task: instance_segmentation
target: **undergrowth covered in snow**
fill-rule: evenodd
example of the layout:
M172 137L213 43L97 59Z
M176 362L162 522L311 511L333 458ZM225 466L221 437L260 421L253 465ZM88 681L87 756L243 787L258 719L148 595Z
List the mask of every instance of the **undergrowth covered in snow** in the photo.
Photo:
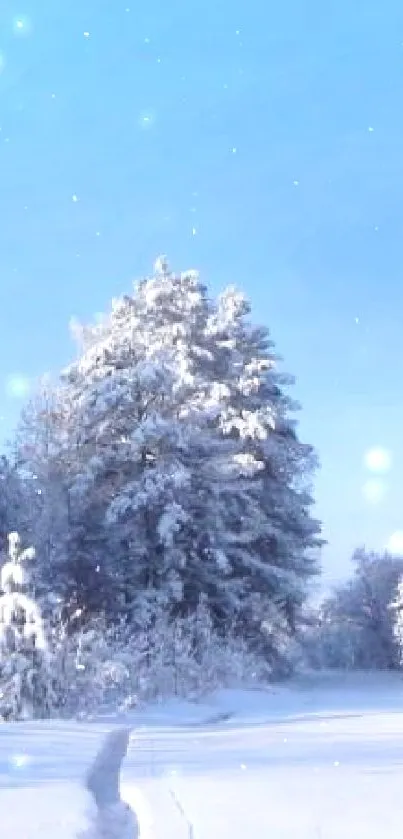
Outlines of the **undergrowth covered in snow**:
M49 672L54 700L52 716L80 716L93 715L106 710L127 711L145 702L172 697L197 698L218 688L262 683L271 676L268 666L249 652L239 639L228 635L221 637L214 630L208 611L202 602L196 612L187 618L173 620L160 615L148 626L135 628L122 624L109 628L101 618L95 619L83 629L70 637L62 636L57 628L50 643Z

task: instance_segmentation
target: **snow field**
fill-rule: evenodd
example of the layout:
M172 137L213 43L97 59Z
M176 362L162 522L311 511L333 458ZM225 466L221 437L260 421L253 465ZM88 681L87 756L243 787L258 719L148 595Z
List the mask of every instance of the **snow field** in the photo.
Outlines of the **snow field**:
M403 689L400 677L358 675L296 680L291 686L268 691L222 691L197 707L175 702L143 712L143 721L138 714L122 779L122 796L138 813L142 839L307 839L401 839L403 816ZM115 723L111 720L100 723L37 723L5 724L0 727L0 793L1 835L8 839L73 839L84 826L93 804L80 782L103 737ZM233 717L219 723L205 722L216 712L223 713L225 705Z

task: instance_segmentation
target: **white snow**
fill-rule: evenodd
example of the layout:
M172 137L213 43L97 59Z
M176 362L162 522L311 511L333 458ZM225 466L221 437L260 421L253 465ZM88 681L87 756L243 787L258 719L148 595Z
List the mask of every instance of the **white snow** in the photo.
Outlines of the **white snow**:
M123 780L122 794L138 811L143 839L187 839L191 824L195 839L243 839L249 837L268 839L362 839L400 838L402 827L401 803L403 780L403 679L398 675L344 674L300 677L287 685L265 690L223 690L201 703L173 702L140 711L131 718L134 728ZM86 811L92 806L80 782L105 733L115 722L105 720L94 723L37 723L3 724L0 729L0 794L1 836L19 839L76 839L77 831L85 825Z

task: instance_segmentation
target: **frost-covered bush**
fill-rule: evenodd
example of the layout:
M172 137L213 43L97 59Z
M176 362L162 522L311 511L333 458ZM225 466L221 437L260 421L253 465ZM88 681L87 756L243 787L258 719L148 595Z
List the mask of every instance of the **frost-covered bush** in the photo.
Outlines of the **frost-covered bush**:
M125 646L123 632L116 628L108 628L103 619L92 619L90 624L69 636L62 628L59 635L54 630L53 651L55 670L55 706L61 715L68 716L94 713L104 706L118 708L122 701L129 702L131 681L130 675L136 664L132 649Z
M258 683L270 676L267 668L250 654L242 641L234 636L219 637L214 630L207 608L202 603L191 617L170 620L161 613L144 627L133 625L129 627L123 624L108 628L102 619L97 619L70 637L59 637L54 646L56 707L59 714L68 716L95 714L102 710L128 710L143 702L154 701L174 696L193 698L220 687Z
M46 630L39 605L22 592L9 590L0 597L0 715L5 719L88 716L104 711L127 711L141 703L176 696L194 698L220 687L259 683L270 675L268 667L250 653L245 642L235 633L217 634L206 601L202 599L192 615L173 620L161 609L145 617L144 612L132 621L108 625L104 617L93 618L74 624L63 619L63 609L57 600L43 604L46 617ZM9 563L3 567L3 583L19 578L19 588L27 582L18 563L14 574Z
M264 679L269 676L269 669L264 662L251 654L245 642L230 631L220 636L215 629L205 600L202 598L196 611L189 617L168 621L161 615L151 629L148 636L150 653L149 664L144 673L144 686L149 695L162 696L172 695L189 696L196 696L217 688L237 684L243 684Z

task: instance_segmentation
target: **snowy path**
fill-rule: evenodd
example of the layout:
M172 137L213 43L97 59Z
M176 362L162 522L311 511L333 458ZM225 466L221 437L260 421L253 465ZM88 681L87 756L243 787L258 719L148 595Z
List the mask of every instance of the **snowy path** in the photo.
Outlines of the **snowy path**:
M317 698L314 715L280 721L188 727L145 727L136 731L130 748L123 781L124 793L135 798L140 810L144 839L189 839L189 830L173 799L177 799L194 828L194 839L317 839L378 839L381 834L390 839L401 838L403 827L403 711L397 709L400 692L392 701L379 701L379 710L368 708L368 695L362 696L362 711L357 700L343 712L339 706L336 711ZM35 725L3 725L0 729L0 811L2 835L19 839L71 839L86 807L85 795L77 784L96 751L103 733L110 725L51 724ZM54 828L60 819L62 824L54 834Z

